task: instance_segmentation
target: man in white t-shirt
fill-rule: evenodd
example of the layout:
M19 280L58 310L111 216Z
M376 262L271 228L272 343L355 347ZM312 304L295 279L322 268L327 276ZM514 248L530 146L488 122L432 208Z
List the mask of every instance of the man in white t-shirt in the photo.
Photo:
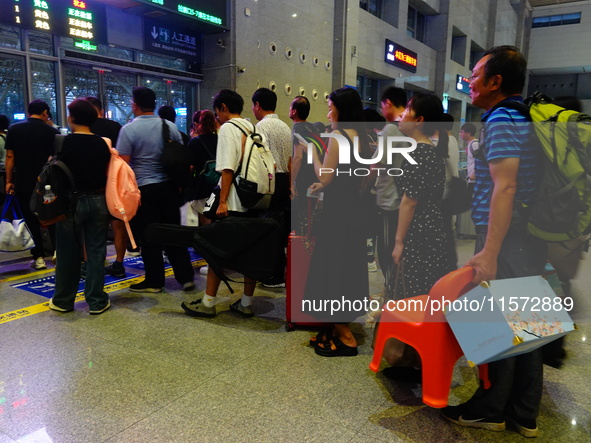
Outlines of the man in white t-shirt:
M262 282L263 286L269 288L285 288L285 271L286 259L284 250L287 246L288 239L291 229L290 168L292 153L292 136L290 127L280 119L276 112L277 97L276 93L267 88L258 88L252 96L252 111L258 121L256 127L257 133L263 135L276 162L275 190L271 199L267 217L275 218L283 225L285 242L281 245L281 259L277 264L277 270L272 278Z
M394 264L392 257L398 221L398 211L401 199L394 177L386 173L380 173L376 180L376 203L378 207L378 233L376 245L380 267L384 276L386 297L392 297L394 286L393 272ZM402 88L394 87L389 87L382 94L380 103L382 114L388 122L378 134L385 139L389 136L404 137L398 128L397 122L405 109L407 100L406 92ZM403 158L400 154L393 157L393 164L388 164L386 148L384 149L382 157L376 167L389 169L401 167Z
M219 205L216 213L219 218L224 218L230 215L246 215L249 209L242 205L233 185L234 174L240 164L245 137L239 128L229 122L234 121L242 126L255 128L253 124L241 117L244 101L240 95L233 91L225 89L215 95L213 102L214 111L221 126L218 135L218 141L216 155L216 170L221 171ZM211 318L216 316L215 306L217 293L221 280L210 267L207 274L206 288L202 298L189 302L183 302L181 306L189 316ZM241 299L230 305L230 309L244 317L252 317L254 313L251 305L251 301L257 281L244 275L244 294Z
M467 181L473 188L475 180L474 158L474 154L479 148L479 141L475 138L476 132L476 126L472 123L465 123L462 127L459 135L461 139L465 142L467 158Z

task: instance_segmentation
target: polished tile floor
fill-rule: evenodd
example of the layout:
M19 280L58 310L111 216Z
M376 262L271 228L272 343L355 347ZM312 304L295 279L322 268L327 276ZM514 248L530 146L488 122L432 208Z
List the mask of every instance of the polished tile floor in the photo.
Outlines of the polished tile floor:
M442 419L437 410L422 405L419 385L393 382L367 369L371 358L371 332L360 323L354 328L361 346L358 358L320 358L308 344L310 331L284 331L285 296L282 290L257 289L254 307L257 316L252 319L242 319L227 311L228 303L239 297L222 290L223 300L216 319L202 320L185 316L179 304L195 295L183 293L172 278L167 279L166 292L159 294L132 294L124 285L111 293L112 309L100 316L90 316L85 302L77 303L75 312L64 314L48 311L41 304L48 299L12 285L52 275L53 270L31 271L27 254L0 254L0 443L17 442L302 442L522 442L525 438L509 430L501 433L455 427ZM591 266L587 260L574 287L579 329L568 336L569 359L561 370L545 367L544 394L539 418L540 442L591 442L591 358L589 317L584 318L583 309L590 304ZM449 404L457 404L468 398L476 387L476 375L462 359L457 365ZM458 240L461 263L470 256L473 241ZM379 292L379 273L371 273L372 292ZM196 276L199 289L204 287L204 276Z

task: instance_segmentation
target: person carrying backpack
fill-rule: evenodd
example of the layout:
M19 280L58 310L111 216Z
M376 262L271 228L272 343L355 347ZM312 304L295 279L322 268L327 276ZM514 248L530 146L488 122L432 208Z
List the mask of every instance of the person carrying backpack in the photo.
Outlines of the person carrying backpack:
M71 171L77 192L76 201L66 219L56 223L56 269L55 292L49 303L49 309L63 313L73 311L81 273L80 260L82 247L81 238L86 248L87 259L84 293L90 314L101 314L111 307L108 295L104 291L104 263L106 255L107 235L109 219L105 193L108 167L111 155L108 145L102 138L92 133L89 128L97 119L97 112L92 104L82 99L77 99L68 105L69 116L68 122L73 133L66 136L58 157Z
M541 155L537 144L531 142L532 126L528 118L512 107L511 102L524 102L520 94L525 84L526 62L522 54L513 46L500 46L489 49L474 67L470 83L470 94L473 105L486 110L482 117L484 130L479 149L485 155L477 156L475 165L476 177L472 212L477 234L474 256L466 263L475 269L474 284L489 280L541 275L544 269L546 254L544 242L529 235L527 229L527 216L520 208L532 203L537 197L540 184ZM504 431L507 420L521 435L534 438L539 433L536 421L541 403L543 378L541 349L537 349L529 353L489 363L488 368L491 385L489 389L481 389L466 403L441 409L444 418L460 426L480 428L495 431Z
M116 256L115 261L106 267L106 272L112 276L118 278L124 278L126 274L123 262L129 240L125 225L123 221L113 217L111 219L111 226L113 233ZM108 138L111 142L111 147L116 147L116 143L122 126L118 122L104 118L104 110L102 101L95 97L90 96L83 98L94 106L98 114L98 120L92 125L91 130L94 134Z
M216 213L217 217L221 219L231 216L240 217L258 217L260 213L259 209L253 209L245 206L238 195L236 177L239 171L245 168L242 161L247 142L247 137L243 132L243 127L254 128L252 124L241 117L244 105L244 99L235 92L224 88L214 97L213 106L217 118L221 125L218 137L218 146L216 156L216 169L221 172L219 195L219 203ZM189 316L211 318L217 314L215 305L217 293L222 279L209 267L205 292L200 298L190 302L184 302L180 305ZM257 280L244 275L244 293L242 298L231 304L229 309L246 318L254 316L252 305L252 298Z

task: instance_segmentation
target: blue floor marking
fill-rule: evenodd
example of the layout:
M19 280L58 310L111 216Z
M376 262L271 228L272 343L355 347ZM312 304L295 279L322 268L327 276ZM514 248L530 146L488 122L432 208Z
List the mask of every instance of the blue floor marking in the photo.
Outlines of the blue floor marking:
M53 295L55 290L55 275L53 275L23 283L11 285L14 288L18 288L50 299ZM109 275L105 275L105 286L111 285L111 284L128 280L138 277L141 274L130 273L132 272L126 272L126 277L122 278L116 278ZM83 292L84 288L84 279L80 279L77 292Z
M51 274L46 277L12 285L11 287L20 289L48 298L52 297L55 290L55 274ZM124 259L124 264L126 268L131 268L134 270L144 271L144 265L141 256L137 257L129 257ZM143 274L126 271L126 277L122 278L116 278L110 275L105 275L105 286L120 282L127 280L131 280ZM201 256L190 250L190 255L192 263L203 260ZM83 292L84 288L84 279L80 279L78 287L78 292ZM165 261L165 271L171 268L171 265Z

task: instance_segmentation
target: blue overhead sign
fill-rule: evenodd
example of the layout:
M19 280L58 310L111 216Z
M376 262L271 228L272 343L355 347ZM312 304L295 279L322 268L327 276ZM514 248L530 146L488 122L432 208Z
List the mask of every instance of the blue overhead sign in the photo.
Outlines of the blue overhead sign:
M179 26L164 24L157 21L146 18L144 20L144 50L178 58L188 59L192 61L200 62L200 48L201 34L200 34Z
M466 94L470 94L470 82L469 78L467 78L461 75L457 75L456 86L456 90L457 90Z

